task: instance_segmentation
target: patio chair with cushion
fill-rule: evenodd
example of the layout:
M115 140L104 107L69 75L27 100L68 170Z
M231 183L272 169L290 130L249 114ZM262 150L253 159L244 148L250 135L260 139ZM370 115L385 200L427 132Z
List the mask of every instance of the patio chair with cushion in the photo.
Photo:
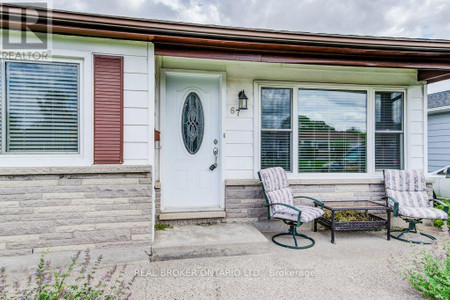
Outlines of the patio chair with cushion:
M268 210L268 218L280 219L290 227L288 233L280 233L273 236L272 241L278 245L289 248L296 249L304 249L312 247L316 242L311 237L297 232L297 228L303 224L311 221L323 215L323 203L316 199L305 196L294 196L292 190L289 186L286 174L283 168L279 167L275 167L262 170L257 173L262 184L262 188ZM311 200L320 205L322 209L310 206L302 205L294 206L294 198L301 198ZM280 236L292 236L294 241L294 245L283 244L275 239ZM311 242L305 246L299 246L297 240L297 236L307 239Z
M436 238L432 235L417 231L416 224L422 223L422 219L448 219L448 207L443 202L436 199L429 199L426 188L426 182L425 177L422 171L414 170L409 171L391 170L384 170L384 176L387 205L393 209L393 216L399 216L409 224L408 228L400 230L391 230L391 236L396 239L406 242L421 244L432 244ZM427 240L407 239L405 235L409 233L420 234ZM430 204L430 200L443 206L444 210L433 208Z

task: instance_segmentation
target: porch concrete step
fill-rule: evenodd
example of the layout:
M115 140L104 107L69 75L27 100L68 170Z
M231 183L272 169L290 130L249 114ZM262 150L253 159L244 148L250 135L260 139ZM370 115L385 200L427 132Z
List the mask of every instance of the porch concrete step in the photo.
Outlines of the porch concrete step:
M225 218L226 214L224 210L216 210L218 211L214 211L192 212L176 212L170 213L164 212L160 213L159 218L161 220L185 220L194 219Z
M263 254L268 252L269 242L263 234L250 224L216 224L207 226L197 225L176 226L172 229L167 229L163 231L156 231L155 237L155 241L152 246L152 253L151 260L156 261L182 259L190 258L207 257L247 255Z

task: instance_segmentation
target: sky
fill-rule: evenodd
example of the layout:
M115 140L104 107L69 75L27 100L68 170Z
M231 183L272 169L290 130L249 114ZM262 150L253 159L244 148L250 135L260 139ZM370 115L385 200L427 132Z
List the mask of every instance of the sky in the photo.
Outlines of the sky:
M146 18L243 27L278 29L319 33L351 34L362 35L406 37L442 39L450 39L450 0L54 0L49 2L52 7L56 9ZM450 80L445 82L429 85L429 93L450 89ZM26 0L26 2L43 2L43 0ZM15 0L6 2L21 2Z

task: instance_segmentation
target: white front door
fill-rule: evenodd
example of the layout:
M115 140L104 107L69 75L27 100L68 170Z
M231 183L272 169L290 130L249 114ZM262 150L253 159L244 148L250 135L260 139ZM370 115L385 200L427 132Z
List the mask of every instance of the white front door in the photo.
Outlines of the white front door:
M162 201L161 205L162 211L197 211L218 209L220 205L221 175L221 151L220 78L216 77L187 74L166 74L165 97L162 104L161 159L161 181ZM216 162L217 157L217 165L213 166Z

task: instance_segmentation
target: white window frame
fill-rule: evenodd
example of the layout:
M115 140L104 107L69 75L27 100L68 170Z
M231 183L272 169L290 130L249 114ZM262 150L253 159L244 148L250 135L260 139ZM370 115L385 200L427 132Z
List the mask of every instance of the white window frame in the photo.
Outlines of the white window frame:
M293 169L295 165L293 163L298 157L294 159L293 156L294 151L293 138L294 133L295 133L293 125L294 111L294 99L297 95L298 91L297 91L294 96L294 90L290 88L291 92L290 106L291 118L291 125L289 129L263 129L260 121L260 135L261 137L261 132L265 131L268 132L289 132L290 134L290 150L291 162L290 160L291 171L285 171L292 174L293 170ZM266 86L262 86L261 89L266 88ZM258 144L260 148L261 146L261 142ZM288 89L289 88L281 87L284 89ZM270 87L268 88L272 88L274 87ZM261 106L261 102L259 102L260 104ZM261 156L261 152L260 150L260 154Z
M402 167L402 171L406 169L406 163L407 161L405 153L406 143L406 114L406 108L405 110L406 102L406 91L402 91L389 89L374 89L373 94L373 106L374 104L373 114L374 118L373 123L374 128L373 129L374 148L372 149L375 151L375 136L376 133L393 134L403 134L403 140L400 146L400 166ZM400 130L376 130L376 121L375 94L377 92L403 92L402 115L402 125L401 123L402 129ZM375 161L375 153L374 151L373 158L373 167L376 173L381 173L383 170L376 170Z
M407 101L408 97L407 92L407 86L366 85L322 83L292 82L286 82L254 80L254 97L255 101L254 110L254 178L258 178L257 175L261 165L261 92L262 88L291 88L293 92L291 125L292 129L291 142L291 147L292 151L291 158L292 171L288 172L288 178L293 179L304 179L308 178L327 179L345 178L351 179L356 178L378 178L382 177L382 172L375 169L375 92L402 92L404 96L403 103L403 145L402 154L403 169L408 170L407 147ZM367 132L366 149L367 156L366 169L366 173L330 173L308 172L298 172L298 140L298 122L294 122L298 113L298 89L348 90L366 91L367 95L367 103L366 128Z
M5 59L0 61L1 71L1 125L1 135L2 143L0 155L0 165L3 167L39 167L44 166L48 167L57 166L85 166L92 165L92 135L93 125L92 114L93 112L92 101L86 101L92 98L93 93L90 72L84 71L92 68L92 59L90 55L75 51L54 51L52 56L49 56L48 60L37 61L29 60L9 60ZM6 68L5 64L10 61L15 62L38 63L66 63L78 65L79 79L78 83L79 89L79 101L78 105L79 109L78 122L78 153L41 153L32 153L6 152L6 100Z

